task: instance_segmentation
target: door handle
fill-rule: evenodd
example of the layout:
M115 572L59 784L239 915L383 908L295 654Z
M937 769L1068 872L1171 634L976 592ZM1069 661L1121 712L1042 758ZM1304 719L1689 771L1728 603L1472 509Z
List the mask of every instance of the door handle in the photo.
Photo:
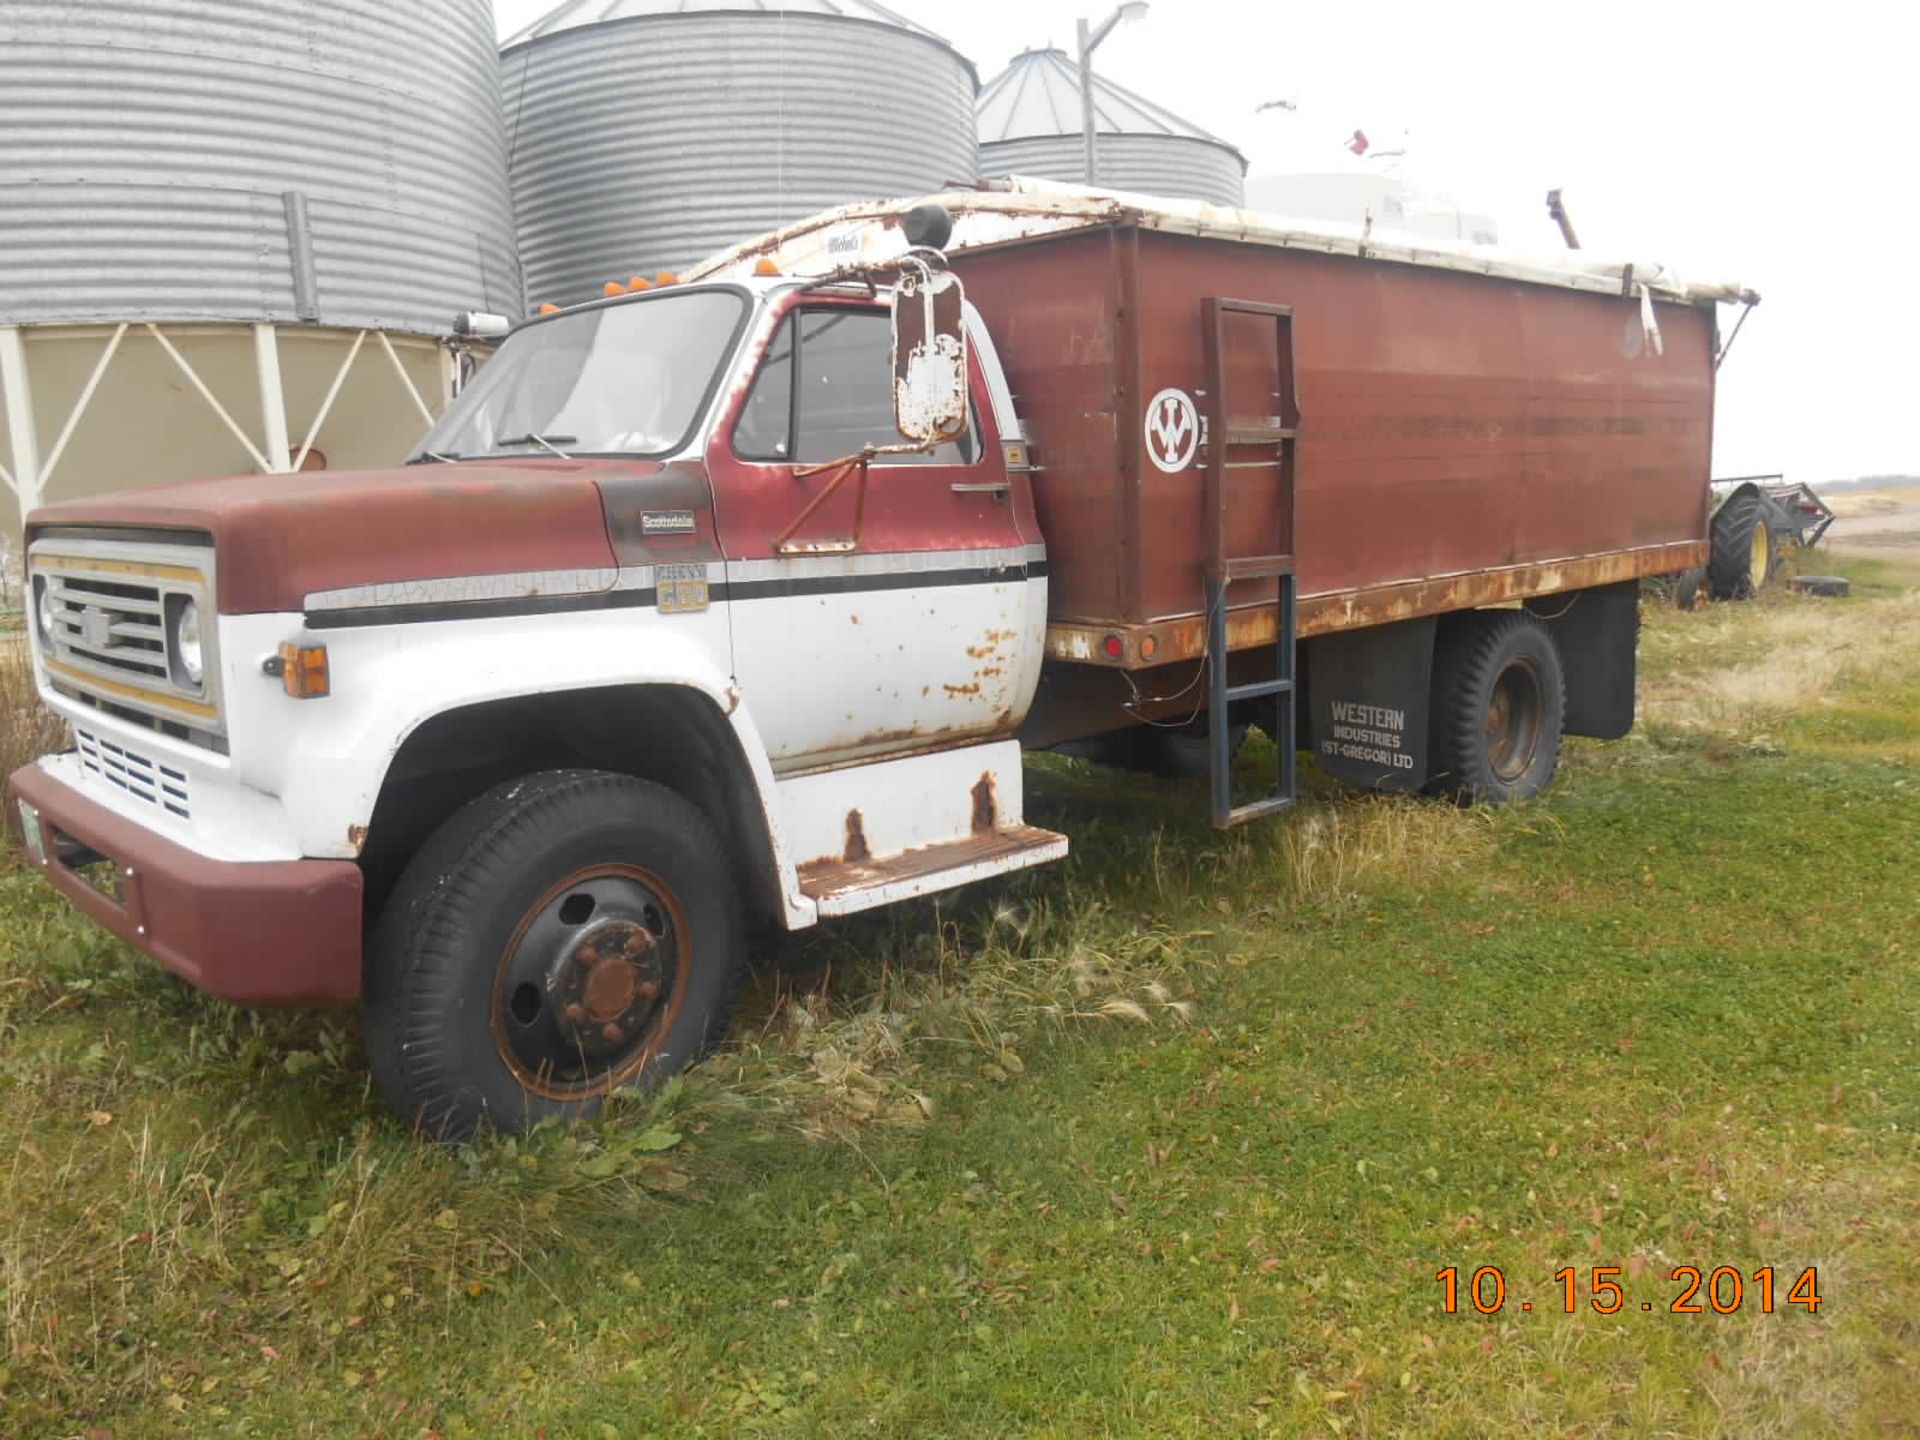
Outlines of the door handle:
M988 494L1009 495L1011 488L1011 482L1007 480L980 482L955 482L950 485L950 490L957 494Z

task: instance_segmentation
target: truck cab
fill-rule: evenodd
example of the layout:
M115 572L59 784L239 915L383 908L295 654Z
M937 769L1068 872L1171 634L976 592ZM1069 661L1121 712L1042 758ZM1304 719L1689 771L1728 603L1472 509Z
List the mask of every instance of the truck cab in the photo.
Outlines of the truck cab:
M947 293L944 336L964 369L944 430L913 439L897 427L894 295L874 284L766 277L639 289L532 320L509 338L400 471L198 482L38 512L29 525L34 657L44 699L73 723L77 748L19 773L12 785L32 848L54 883L103 923L203 988L250 1005L364 1001L376 1073L405 1117L438 1134L586 1109L615 1087L683 1064L723 1031L750 929L789 928L1060 857L1066 839L1023 824L1017 731L1039 684L1047 609L1046 557L1010 397L979 316Z

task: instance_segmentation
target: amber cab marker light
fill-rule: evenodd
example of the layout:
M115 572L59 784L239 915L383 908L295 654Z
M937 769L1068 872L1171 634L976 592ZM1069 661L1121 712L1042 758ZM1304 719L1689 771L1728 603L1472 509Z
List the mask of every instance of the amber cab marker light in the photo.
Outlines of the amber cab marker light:
M556 304L549 302L540 305L538 309L538 314L542 316L546 316L558 313L560 307Z
M292 698L319 698L330 694L330 673L326 646L305 646L292 642L283 642L279 647L276 666L286 693Z
M613 298L627 293L627 287L616 281L608 281L603 287L603 295L608 298Z
M778 265L771 257L762 257L756 263L754 269L754 275L764 277L777 276L781 273Z
M673 272L663 270L656 275L654 282L658 286L669 286L678 283L678 276Z
M630 278L627 284L627 291L632 292L641 292L653 288L652 283L643 277L636 276Z

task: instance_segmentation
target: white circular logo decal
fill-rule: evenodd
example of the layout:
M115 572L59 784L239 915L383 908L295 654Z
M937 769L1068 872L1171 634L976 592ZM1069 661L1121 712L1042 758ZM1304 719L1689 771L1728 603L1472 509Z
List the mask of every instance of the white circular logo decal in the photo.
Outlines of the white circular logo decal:
M1146 408L1145 437L1148 455L1157 469L1170 473L1182 471L1192 463L1197 449L1199 434L1199 421L1194 401L1185 391L1169 387L1157 393Z

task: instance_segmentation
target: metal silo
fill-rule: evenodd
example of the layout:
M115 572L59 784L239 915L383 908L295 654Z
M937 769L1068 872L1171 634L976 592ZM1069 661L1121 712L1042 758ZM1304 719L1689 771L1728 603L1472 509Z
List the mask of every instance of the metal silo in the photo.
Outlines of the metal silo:
M491 4L481 0L7 0L0 15L0 461L23 503L206 473L385 463L403 457L445 398L451 369L445 345L457 311L520 309Z
M567 304L598 296L605 282L686 265L748 237L841 203L925 192L975 180L978 162L974 120L977 73L946 41L870 0L573 0L506 42L501 59L518 230L529 301Z
M1247 162L1235 147L1138 95L1095 74L1093 81L1098 179L1101 187L1241 207ZM1082 184L1086 178L1078 65L1060 49L1048 48L1023 52L982 89L976 110L983 175L1019 174Z

